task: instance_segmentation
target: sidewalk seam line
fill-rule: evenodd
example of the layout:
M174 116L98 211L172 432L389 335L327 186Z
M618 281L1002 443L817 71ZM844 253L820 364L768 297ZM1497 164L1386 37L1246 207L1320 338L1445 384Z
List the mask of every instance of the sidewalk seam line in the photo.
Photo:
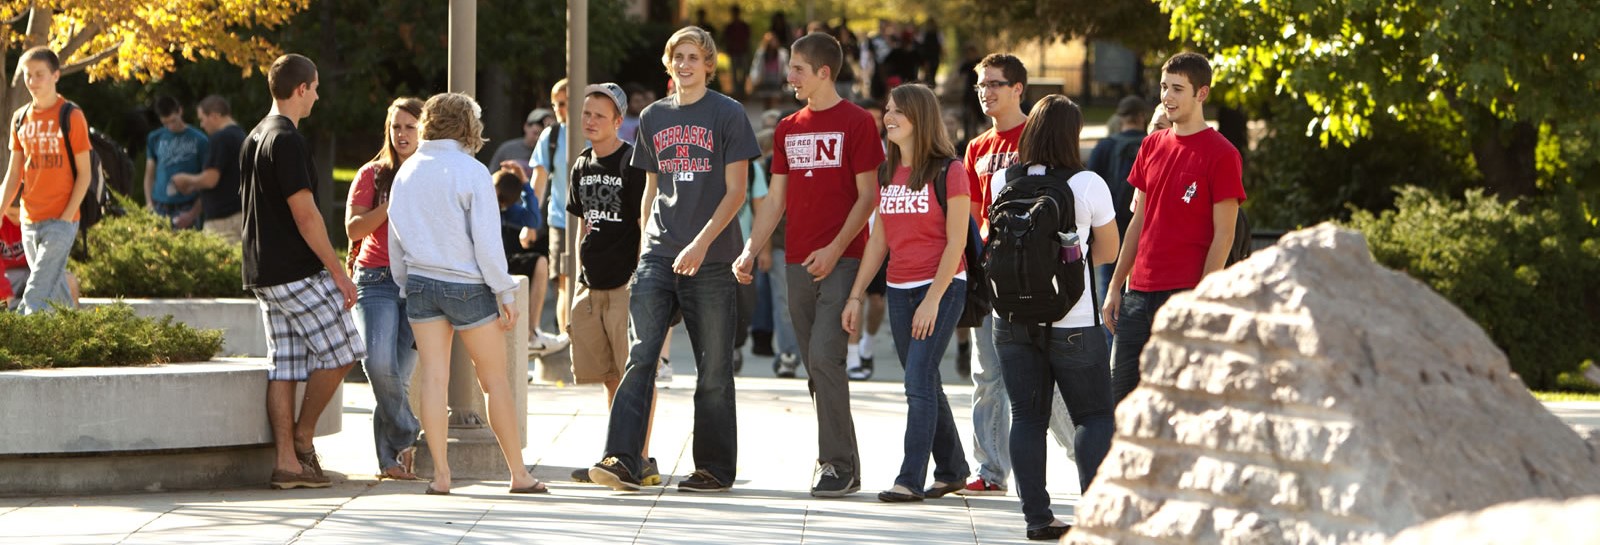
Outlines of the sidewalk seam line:
M135 535L157 520L183 507L183 505L179 504L155 517L152 518L122 538L117 541L119 545Z
M462 535L455 543L458 545L463 542L483 519L486 518L487 514L494 509L495 504L490 504L471 525L466 530Z
M299 541L305 532L314 529L329 516L340 510L349 503L370 491L381 481L375 481L370 484L363 485L362 489L320 516L308 526L296 532L285 544L291 545ZM347 477L345 482L350 482Z

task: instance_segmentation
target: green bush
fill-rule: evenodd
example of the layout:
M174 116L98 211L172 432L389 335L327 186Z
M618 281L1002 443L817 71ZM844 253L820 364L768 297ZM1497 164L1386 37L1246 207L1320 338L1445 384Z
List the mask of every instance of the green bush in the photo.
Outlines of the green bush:
M1365 234L1375 259L1424 281L1472 317L1509 357L1511 365L1531 389L1552 389L1561 374L1576 371L1585 360L1600 355L1600 230L1584 213L1577 199L1570 195L1551 195L1523 201L1502 202L1477 190L1468 191L1464 199L1447 198L1413 186L1398 189L1397 208L1377 214L1353 209L1350 225Z
M160 319L137 317L129 305L119 304L81 309L61 308L54 312L24 316L13 312L0 312L0 370L103 366L131 366L173 362L208 361L222 349L222 332L217 330L198 330L166 317Z
M107 217L90 231L87 238L88 260L71 262L69 267L80 281L83 295L93 297L173 298L245 297L241 273L242 253L240 247L212 234L191 230L175 231L169 228L167 220L125 199L122 203L128 213L119 217Z

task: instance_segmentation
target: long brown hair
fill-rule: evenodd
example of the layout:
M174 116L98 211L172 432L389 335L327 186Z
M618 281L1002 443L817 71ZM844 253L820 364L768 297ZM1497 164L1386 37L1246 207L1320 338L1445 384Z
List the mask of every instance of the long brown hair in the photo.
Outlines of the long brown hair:
M910 164L911 175L907 183L910 191L919 191L934 178L946 159L955 159L955 149L944 127L938 101L932 90L923 84L903 84L891 91L889 100L907 121L911 122L913 131L909 150L901 150L899 145L891 143L879 177L880 186L887 186L892 182L893 174L902 162L902 154L911 159Z
M404 111L420 121L424 102L414 97L401 97L396 99L388 106L384 128L384 145L370 162L377 166L375 184L380 200L386 197L392 187L396 172L401 165L402 159L395 147L391 129L398 111Z
M1085 169L1079 151L1079 141L1083 118L1080 108L1067 97L1059 94L1051 94L1038 101L1026 121L1018 145L1018 165L1042 165L1050 168L1074 171Z

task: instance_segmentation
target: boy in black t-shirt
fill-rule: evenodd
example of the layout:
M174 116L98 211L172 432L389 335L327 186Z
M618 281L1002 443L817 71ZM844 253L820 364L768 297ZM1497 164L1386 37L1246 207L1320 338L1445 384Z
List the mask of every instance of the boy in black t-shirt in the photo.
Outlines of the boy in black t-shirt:
M260 301L268 336L268 358L275 367L270 371L266 405L277 453L270 484L277 489L330 486L317 461L312 442L317 420L353 363L365 358L365 344L361 342L349 310L356 302L356 290L332 247L314 198L317 182L307 143L297 129L298 120L308 116L319 95L316 65L302 55L290 54L279 57L269 69L268 80L274 102L272 109L247 137L240 157L243 206L243 283ZM308 382L298 420L294 412L295 382Z

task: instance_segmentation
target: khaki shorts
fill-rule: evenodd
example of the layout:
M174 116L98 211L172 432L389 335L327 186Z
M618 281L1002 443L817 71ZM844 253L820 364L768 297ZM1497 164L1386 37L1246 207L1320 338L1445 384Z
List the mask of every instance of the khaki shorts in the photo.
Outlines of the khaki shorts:
M579 284L569 319L568 334L572 342L570 351L575 381L580 384L595 383L620 380L628 355L629 290L626 286L608 290L593 290Z
M204 218L203 231L220 236L231 243L237 245L242 243L243 213L242 212L221 218Z

